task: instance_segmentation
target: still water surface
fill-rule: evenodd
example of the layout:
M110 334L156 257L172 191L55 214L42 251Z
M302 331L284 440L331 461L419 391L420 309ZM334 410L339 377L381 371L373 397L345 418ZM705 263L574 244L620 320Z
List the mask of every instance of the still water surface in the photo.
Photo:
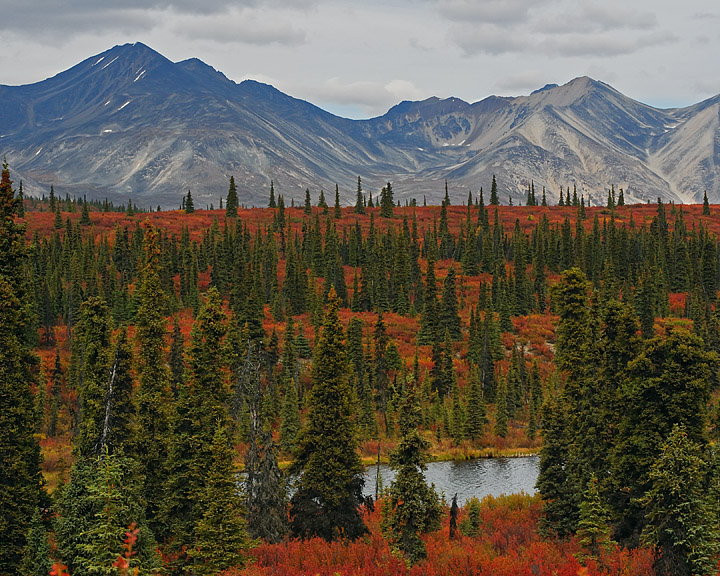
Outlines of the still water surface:
M494 458L459 461L429 462L425 475L428 483L434 483L439 493L444 493L448 503L456 492L460 506L471 496L481 498L489 494L496 496L503 494L518 493L523 491L532 495L535 491L535 483L537 479L539 456L514 458ZM376 467L368 467L366 474L365 494L375 496ZM383 486L388 487L396 474L386 465L380 465L380 472Z

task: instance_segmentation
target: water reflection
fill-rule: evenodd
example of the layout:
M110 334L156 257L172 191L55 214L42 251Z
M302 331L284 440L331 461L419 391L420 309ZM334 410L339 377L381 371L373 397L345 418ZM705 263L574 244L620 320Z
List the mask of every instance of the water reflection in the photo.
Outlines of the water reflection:
M535 483L537 479L539 458L535 456L516 458L497 458L429 463L426 475L427 483L434 483L438 491L445 494L448 502L456 492L459 504L463 504L467 499L473 496L481 498L489 494L496 496L503 494L518 493L522 491L531 494L535 492ZM376 468L368 468L366 475L365 495L375 495ZM396 474L386 465L381 465L380 470L383 486L388 487Z

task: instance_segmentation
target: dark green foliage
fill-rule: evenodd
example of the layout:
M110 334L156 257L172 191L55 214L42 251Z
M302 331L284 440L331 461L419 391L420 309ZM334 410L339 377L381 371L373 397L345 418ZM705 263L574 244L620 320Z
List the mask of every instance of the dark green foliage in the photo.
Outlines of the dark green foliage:
M227 383L225 377L228 361L225 339L227 331L227 321L217 290L212 288L208 291L207 299L193 325L188 353L188 383L181 389L172 421L165 481L165 497L159 502L161 509L159 518L168 534L172 550L177 553L192 545L195 539L195 529L204 512L199 503L204 492L207 475L207 463L212 459L211 450L215 430L219 423L226 427L229 423ZM179 563L184 564L188 561L180 554Z
M132 368L132 352L127 334L127 330L124 326L117 339L111 359L106 395L104 421L100 441L100 453L121 453L128 454L132 438L132 428L135 411L133 400L133 389L134 383L131 372Z
M186 214L194 213L195 209L190 189L188 192L185 198L184 205L184 209ZM128 212L130 212L131 208L131 204L129 201L128 207L129 205Z
M484 429L488 422L486 405L482 390L482 385L479 372L476 366L471 367L469 389L467 396L467 413L466 428L467 434L473 441L482 436Z
M477 536L479 534L481 514L481 505L480 500L476 497L472 497L467 500L464 507L465 514L460 524L460 530L463 535L473 537Z
M390 182L387 182L386 186L382 188L381 192L380 207L380 216L386 218L393 218L393 210L394 204L392 186Z
M354 208L354 212L357 214L365 214L365 203L362 189L361 180L360 176L358 176L356 202Z
M543 445L540 455L539 475L535 486L543 500L542 516L539 521L539 530L543 535L567 538L576 528L578 511L577 504L577 493L569 477L567 468L569 457L569 440L567 426L567 411L561 402L554 398L549 398L543 408Z
M617 512L622 514L623 522L616 528L616 536L625 542L634 543L643 525L644 511L638 502L652 486L650 472L675 424L682 425L689 441L703 448L707 445L707 406L710 396L710 372L718 364L715 354L705 352L701 339L680 328L672 328L664 338L656 337L648 341L637 357L628 364L628 379L621 389L619 403L625 407L612 461L614 494L611 503Z
M277 543L281 541L287 536L289 528L287 511L288 507L285 480L278 466L276 455L276 447L272 440L269 430L259 430L254 437L246 457L246 470L248 474L248 481L246 482L248 531L253 538L258 538L269 543Z
M448 271L443 286L443 291L440 305L439 324L442 330L448 331L452 340L459 340L462 334L461 327L461 323L458 311L458 305L456 289L456 276L454 268L452 266Z
M274 186L274 182L275 181L271 180L269 198L268 207L272 209L276 208L277 206L275 195ZM231 184L234 184L234 181L231 181Z
M702 214L705 216L710 216L711 212L710 211L709 203L706 190L705 192L704 190L703 201L703 205Z
M424 475L428 442L421 437L418 430L420 418L420 410L416 396L417 392L415 384L411 376L406 385L406 392L399 404L399 419L401 434L400 440L390 459L391 465L397 472L396 476L389 489L388 497L383 501L382 518L383 533L389 542L391 548L402 553L411 565L426 557L427 552L420 535L440 529L442 510L440 501L434 486L427 486Z
M505 438L508 432L508 422L509 418L508 409L508 396L507 375L500 377L495 400L496 407L494 433L498 436Z
M291 451L295 448L299 431L301 426L297 387L293 378L285 383L285 395L282 412L282 421L280 429L280 440L282 448L287 451Z
M247 553L252 544L247 532L245 521L242 516L243 508L242 502L238 489L237 475L233 461L234 452L224 426L219 422L216 428L210 451L211 456L205 481L205 491L200 497L199 505L204 512L195 527L196 539L188 553L193 562L193 568L198 574L213 575L233 567L240 567L247 562Z
M658 576L683 576L713 574L717 568L717 555L720 550L720 536L717 524L705 499L706 483L705 471L707 464L702 457L701 446L691 439L683 426L675 425L667 438L649 472L648 477L651 487L642 500L647 516L647 523L642 534L642 542L656 548L655 571Z
M231 218L237 218L237 213L239 202L234 176L232 174L229 181L229 188L225 203L226 217ZM274 191L271 183L271 200L274 204Z
M338 185L336 183L335 191L335 195L333 215L334 218L338 219L342 216L340 204L339 191Z
M148 516L154 531L160 535L158 512L164 497L163 486L167 473L167 446L170 429L170 408L174 397L170 385L170 375L164 359L165 351L167 298L160 284L161 261L158 233L154 227L148 227L145 233L144 250L144 264L141 274L141 283L138 292L139 305L135 320L136 331L135 340L138 352L136 367L138 383L135 400L136 414L133 442L134 453L144 455L139 460L144 480L143 495L148 507ZM182 362L178 363L178 354L182 353L176 349L174 353L173 364L176 370L182 368Z
M82 225L90 225L91 223L88 205L86 197L83 202L80 223Z
M598 492L598 481L593 473L588 483L579 506L579 515L577 531L577 538L582 550L578 555L578 559L584 562L591 559L601 560L603 553L608 552L613 545L610 534L609 514Z
M30 320L26 306L27 288L23 271L25 260L24 227L15 223L16 203L7 165L4 163L0 180L0 343L0 431L0 522L0 574L13 574L19 571L34 511L38 508L43 480L39 470L40 452L35 436L36 422L30 385L33 381L32 368L36 361L27 342L25 329Z
M151 574L159 568L160 560L157 554L155 540L145 521L145 504L141 496L141 478L137 464L134 460L120 456L107 454L102 458L78 461L73 467L69 482L61 488L57 497L55 527L59 556L68 567L73 576L88 576L98 574L113 576L118 573L113 563L123 551L122 544L129 526L134 522L140 529L136 551L130 563L131 569L137 567L140 574Z
M19 574L22 576L36 576L49 574L52 565L51 556L51 548L48 539L48 532L45 521L38 506L34 512L28 533L27 539L27 543L21 568Z
M489 203L491 205L499 205L499 202L497 186L495 175L493 175L491 187L491 191Z
M325 324L313 358L312 375L313 386L310 395L307 421L300 435L296 457L291 468L292 473L302 475L297 479L296 490L291 500L291 528L295 535L304 538L318 536L328 540L343 538L354 539L367 532L358 509L362 501L363 467L357 452L357 435L352 416L351 391L347 381L347 364L343 341L343 332L338 316L339 301L333 289L329 293Z
M107 305L104 300L94 296L83 303L80 310L80 317L74 339L72 349L77 368L77 386L80 403L80 416L77 433L74 442L74 449L80 458L97 457L102 453L101 439L106 415L107 393L110 384L111 352L111 321Z
M185 381L184 371L185 372L183 353L185 345L184 337L181 330L178 317L174 315L173 322L173 329L171 334L171 338L169 358L169 364L171 380L170 380L173 396L176 400L178 394L178 390L182 387Z

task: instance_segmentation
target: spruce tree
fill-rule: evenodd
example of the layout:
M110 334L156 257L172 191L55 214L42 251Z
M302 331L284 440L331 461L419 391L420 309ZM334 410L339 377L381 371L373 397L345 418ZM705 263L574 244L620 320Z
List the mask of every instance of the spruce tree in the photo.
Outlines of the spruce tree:
M112 353L106 395L104 420L100 442L100 454L105 452L129 455L132 436L132 428L135 411L133 403L133 394L134 382L132 374L132 350L128 340L127 327L122 327Z
M22 576L33 576L49 574L52 565L51 556L51 548L48 539L48 533L43 516L39 507L34 511L27 538L27 542L21 568L19 574Z
M406 385L406 392L399 405L399 418L401 437L397 447L390 457L391 466L396 470L396 476L391 484L387 498L383 501L381 526L385 537L389 542L391 548L403 554L411 565L427 557L426 546L419 535L439 530L441 521L442 507L434 485L428 487L424 475L426 468L426 452L430 444L421 437L418 428L421 414L417 399L417 388L411 376Z
M458 340L462 337L461 327L461 323L458 311L459 306L458 303L456 289L456 274L454 269L451 265L443 284L443 291L440 303L439 323L444 329L448 330L452 340Z
M365 204L360 176L358 176L356 202L354 208L354 212L357 214L365 214Z
M136 393L136 414L133 441L134 453L138 455L144 481L143 494L148 506L147 515L154 531L160 535L161 529L158 513L164 496L163 484L167 475L167 446L170 427L170 413L173 397L170 385L170 376L165 359L165 352L167 297L161 287L160 280L161 265L158 231L149 225L145 232L144 251L144 263L141 273L141 283L137 291L139 305L135 320L136 331L135 342L138 352L136 367L138 382Z
M36 424L30 385L33 381L32 367L38 362L27 340L26 326L31 323L28 312L28 288L24 270L26 259L24 227L15 221L17 204L7 163L3 163L0 181L0 343L0 388L0 463L0 535L0 573L14 574L19 570L34 513L39 504L43 482L40 470L40 450L35 436Z
M482 390L482 385L479 372L477 366L472 366L470 372L470 378L469 389L467 397L467 419L466 424L468 436L474 441L481 437L488 422L486 405Z
M333 217L337 219L341 218L342 215L341 210L339 193L339 189L336 183L335 192L334 209L333 213Z
M382 188L381 192L380 207L380 216L386 218L393 218L393 210L394 204L392 186L390 182L387 182L386 186Z
M585 562L592 559L601 561L604 554L608 552L614 544L610 536L609 513L600 496L598 489L598 479L592 474L579 506L579 516L577 530L577 538L582 550L577 556L580 561Z
M247 514L248 530L251 536L273 544L281 542L286 536L288 532L287 497L284 477L278 466L276 455L276 446L272 440L272 436L268 427L254 433L246 459L246 469L248 473L247 490Z
M280 441L284 451L292 452L296 445L298 435L301 425L297 388L294 379L291 379L285 383L285 395L282 412L282 421L280 429Z
M621 390L619 405L625 407L611 461L613 489L611 503L620 520L616 527L616 537L624 544L635 544L638 532L643 529L645 514L639 500L652 488L651 469L675 424L682 425L689 441L704 449L707 445L707 407L710 397L710 375L717 365L717 355L705 351L702 339L680 328L671 328L665 337L656 337L648 341L638 355L628 364L627 379Z
M352 416L351 392L347 380L347 365L343 339L343 331L338 317L339 299L331 287L323 330L315 351L312 367L312 389L310 395L307 421L300 435L296 457L291 467L291 473L300 475L296 484L296 490L291 500L291 528L295 535L304 538L319 536L329 541L341 538L355 539L367 531L358 509L362 501L363 467L357 451L358 443L356 431Z
M195 539L195 529L204 512L199 503L203 493L207 476L207 464L211 459L211 448L216 427L219 421L224 426L229 425L229 415L227 407L228 395L226 377L228 362L226 341L227 323L218 291L210 287L206 300L193 325L188 352L188 382L180 391L171 423L172 431L169 444L164 498L160 501L161 511L159 519L167 533L171 551L178 556L178 563L181 567L189 562L182 552L190 546Z
M508 410L508 396L507 375L500 377L495 400L496 409L495 416L494 434L502 438L506 438L508 431L508 421L509 417Z
M184 205L185 213L188 214L194 213L195 209L194 204L190 190L189 189L186 198L185 196L185 201ZM128 215L130 215L131 205L129 201Z
M577 502L578 495L568 474L569 444L567 425L567 411L561 399L550 397L543 406L543 445L540 455L539 471L536 487L543 501L542 512L538 527L541 535L565 538L575 531L577 524L578 511Z
M489 202L490 205L495 205L495 206L499 205L499 200L496 179L494 174L492 179L490 199Z
M231 175L229 183L229 188L225 203L226 217L231 218L237 218L237 214L239 203L239 201L235 182L233 174ZM272 192L272 186L271 189Z
M202 575L214 575L233 567L242 567L247 561L247 554L252 544L247 532L245 521L242 516L243 504L238 489L237 473L233 462L234 452L224 425L218 421L210 450L210 459L205 481L205 489L199 500L200 507L204 511L201 518L197 520L195 527L196 539L189 553L195 572Z
M274 186L274 182L275 181L271 180L269 198L268 207L272 209L276 208L277 206L275 195ZM234 181L232 183L234 186Z
M101 441L107 408L108 397L107 393L110 382L111 356L111 320L107 304L102 298L92 297L83 303L80 309L80 318L74 338L72 353L75 358L71 358L71 363L76 362L78 367L76 384L79 396L80 414L77 432L74 442L75 453L82 458L100 457L102 450Z
M140 486L141 478L136 461L119 455L105 453L102 458L82 459L76 462L72 468L69 482L60 488L57 500L55 526L58 554L67 565L71 574L79 576L103 575L114 576L118 571L112 564L122 552L123 541L128 528L134 523L139 529L138 541L134 555L130 561L130 570L137 568L139 575L156 573L160 566L160 559L157 553L155 540L147 525Z
M705 500L707 464L702 457L701 447L689 437L684 427L676 424L664 444L648 475L651 487L642 500L646 510L647 522L642 534L642 542L656 549L654 566L657 576L685 576L716 573L717 565L717 555L720 550L720 531Z

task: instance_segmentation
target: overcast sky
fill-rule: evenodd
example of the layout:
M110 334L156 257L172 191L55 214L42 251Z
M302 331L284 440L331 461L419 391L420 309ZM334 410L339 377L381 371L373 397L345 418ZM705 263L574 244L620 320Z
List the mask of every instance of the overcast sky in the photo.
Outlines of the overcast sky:
M250 78L271 84L291 96L307 100L340 116L359 118L381 115L399 101L454 96L473 103L490 95L524 95L549 83L561 84L583 74L604 81L630 97L658 107L686 106L720 93L720 7L717 0L444 0L201 0L0 0L0 84L16 85L41 81L117 44L141 41L175 62L196 56L237 82Z

